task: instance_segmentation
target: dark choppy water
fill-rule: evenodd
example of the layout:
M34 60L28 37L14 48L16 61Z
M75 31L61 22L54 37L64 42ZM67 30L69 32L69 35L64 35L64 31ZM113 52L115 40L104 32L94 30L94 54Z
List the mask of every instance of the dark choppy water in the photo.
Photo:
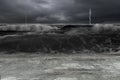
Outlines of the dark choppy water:
M119 56L103 55L95 54L97 55L86 55L80 54L82 55L56 55L52 56L48 55L41 55L37 54L29 56L27 55L22 54L20 55L1 55L0 58L0 74L2 79L0 80L119 80L120 78L120 58Z

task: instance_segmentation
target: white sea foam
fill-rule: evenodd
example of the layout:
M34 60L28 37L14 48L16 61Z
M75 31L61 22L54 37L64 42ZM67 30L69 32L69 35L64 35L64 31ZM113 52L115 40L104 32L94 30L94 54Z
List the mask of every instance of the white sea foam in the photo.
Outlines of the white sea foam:
M84 69L94 69L94 66L88 65L81 65L78 63L68 63L66 64L62 64L63 67L70 68L71 68Z
M63 77L59 77L53 80L79 80L76 78L71 78Z
M15 77L7 77L2 79L0 80L19 80Z

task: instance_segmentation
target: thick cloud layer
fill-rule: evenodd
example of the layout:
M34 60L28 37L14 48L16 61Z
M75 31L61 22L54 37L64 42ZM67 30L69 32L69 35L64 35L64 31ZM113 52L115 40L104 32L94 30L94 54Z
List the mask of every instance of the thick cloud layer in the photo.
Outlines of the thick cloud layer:
M15 23L23 23L26 21L32 23L38 22L39 23L87 23L88 21L88 14L89 8L92 8L92 12L93 22L119 22L120 20L120 1L118 0L0 0L0 22Z

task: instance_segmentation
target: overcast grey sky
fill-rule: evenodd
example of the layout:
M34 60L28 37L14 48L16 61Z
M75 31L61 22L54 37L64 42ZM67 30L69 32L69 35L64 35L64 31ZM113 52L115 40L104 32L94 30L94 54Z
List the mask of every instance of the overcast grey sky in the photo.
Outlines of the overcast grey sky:
M25 14L28 18L28 22L32 23L36 22L43 23L87 23L88 21L88 14L89 8L92 8L92 12L93 16L92 15L93 21L94 22L120 22L120 0L0 0L0 22L18 23L22 22L23 23L25 18Z

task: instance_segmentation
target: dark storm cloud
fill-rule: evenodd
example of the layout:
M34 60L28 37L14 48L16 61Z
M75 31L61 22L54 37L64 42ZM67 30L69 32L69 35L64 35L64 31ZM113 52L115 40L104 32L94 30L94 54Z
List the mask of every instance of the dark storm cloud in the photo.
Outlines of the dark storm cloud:
M88 22L88 14L89 8L92 8L93 18L94 21L92 22L119 22L120 20L120 1L118 0L0 0L0 22L22 22L22 24L25 20L25 16L27 17L28 21L28 22L32 22L49 23L75 23L84 22Z
M76 0L76 1L79 6L79 3L82 3L83 4L85 9L89 8L93 8L92 9L93 14L94 22L96 21L97 22L119 22L120 20L120 10L119 12L120 8L120 1L118 0Z

